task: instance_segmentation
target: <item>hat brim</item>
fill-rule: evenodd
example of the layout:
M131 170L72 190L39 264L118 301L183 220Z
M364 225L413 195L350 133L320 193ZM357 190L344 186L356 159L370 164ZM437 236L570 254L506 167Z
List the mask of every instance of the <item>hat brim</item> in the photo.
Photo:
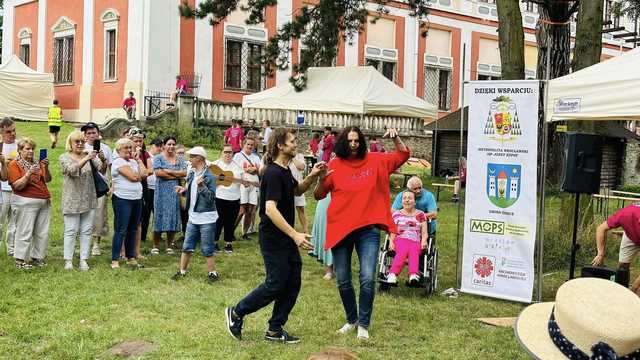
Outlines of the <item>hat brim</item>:
M555 304L554 302L547 302L530 305L521 312L516 321L515 330L516 337L519 342L532 358L540 360L566 360L567 358L556 346L550 338L548 330L548 324L551 313Z

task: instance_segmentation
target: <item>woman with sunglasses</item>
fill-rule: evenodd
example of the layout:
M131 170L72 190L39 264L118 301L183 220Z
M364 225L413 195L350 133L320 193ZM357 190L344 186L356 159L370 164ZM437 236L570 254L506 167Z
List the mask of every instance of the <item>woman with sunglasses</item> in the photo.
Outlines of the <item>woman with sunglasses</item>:
M95 210L98 204L92 170L90 162L99 170L102 166L101 160L97 157L98 153L94 150L86 151L84 134L79 131L74 131L69 134L66 143L66 152L60 157L59 161L63 176L62 202L61 206L64 220L64 270L73 270L73 260L76 238L79 234L80 248L79 270L84 271L90 270L87 262L90 254L91 238Z

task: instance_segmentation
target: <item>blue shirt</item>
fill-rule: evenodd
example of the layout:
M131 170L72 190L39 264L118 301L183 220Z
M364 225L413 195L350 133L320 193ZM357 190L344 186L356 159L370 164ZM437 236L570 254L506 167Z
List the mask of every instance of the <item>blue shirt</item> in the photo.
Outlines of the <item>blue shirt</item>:
M426 213L434 212L437 211L437 206L435 198L433 194L429 191L423 188L420 196L416 200L416 209L420 210ZM402 195L404 191L401 191L396 197L392 205L392 209L397 210L402 209ZM433 219L429 230L431 234L435 233L437 226L437 222Z

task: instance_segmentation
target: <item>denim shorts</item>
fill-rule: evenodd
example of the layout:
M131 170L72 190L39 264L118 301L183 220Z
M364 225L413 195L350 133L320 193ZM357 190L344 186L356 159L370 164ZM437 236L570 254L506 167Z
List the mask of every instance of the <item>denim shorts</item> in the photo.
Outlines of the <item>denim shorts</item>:
M197 225L190 222L187 223L185 239L183 245L182 251L185 252L194 253L198 240L200 240L201 244L202 256L209 257L214 254L214 241L216 230L216 223L212 223Z

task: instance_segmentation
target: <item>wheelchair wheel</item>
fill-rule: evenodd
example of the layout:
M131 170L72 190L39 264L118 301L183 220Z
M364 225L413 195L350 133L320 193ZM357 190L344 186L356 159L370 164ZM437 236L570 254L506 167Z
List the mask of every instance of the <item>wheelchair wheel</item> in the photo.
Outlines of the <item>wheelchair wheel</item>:
M390 287L391 286L383 282L380 282L379 285L378 291L381 293L385 293L389 292Z
M428 268L425 274L428 274L428 278L426 279L425 290L425 296L429 296L433 294L433 293L437 291L437 268L438 252L436 248L433 253L432 257L428 263Z

